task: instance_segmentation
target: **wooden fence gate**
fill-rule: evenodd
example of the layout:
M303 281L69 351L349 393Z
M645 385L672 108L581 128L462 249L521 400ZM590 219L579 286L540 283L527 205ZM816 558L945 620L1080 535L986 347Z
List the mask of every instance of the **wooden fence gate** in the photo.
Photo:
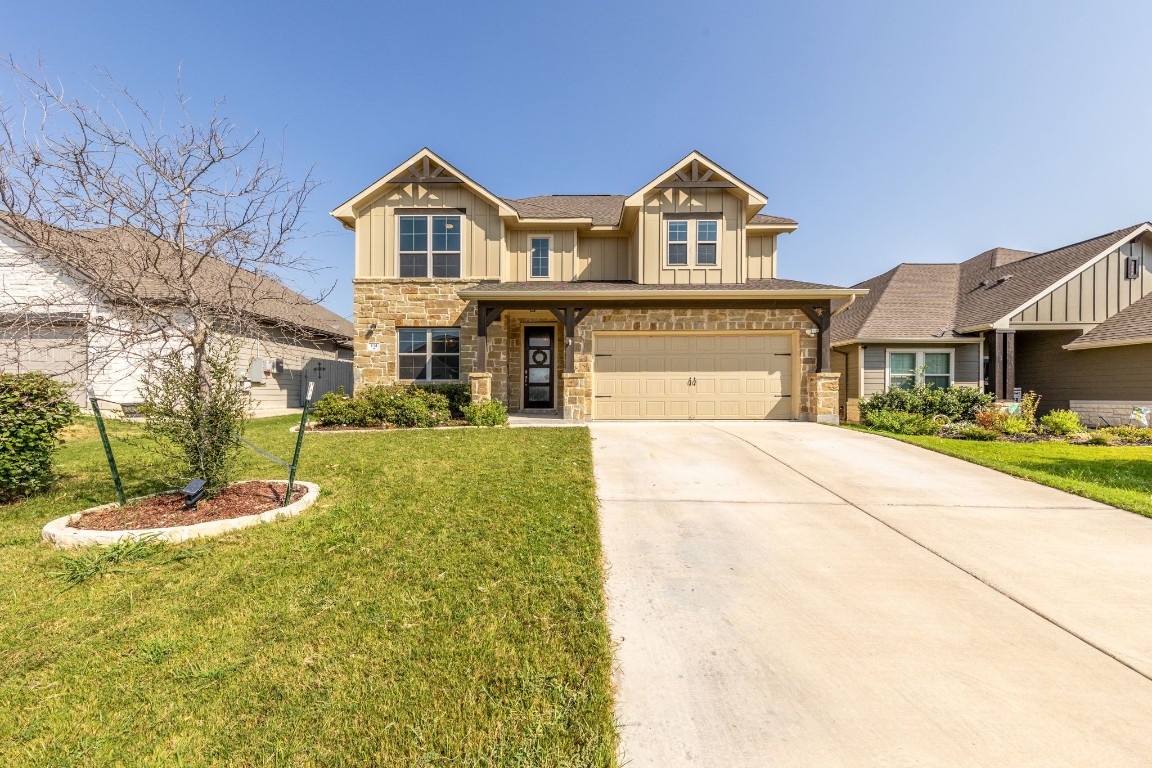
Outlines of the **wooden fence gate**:
M313 403L328 392L336 392L342 387L347 395L353 395L353 363L349 361L314 358L308 361L304 368L304 385L301 391L301 407L306 394L309 382L314 384Z

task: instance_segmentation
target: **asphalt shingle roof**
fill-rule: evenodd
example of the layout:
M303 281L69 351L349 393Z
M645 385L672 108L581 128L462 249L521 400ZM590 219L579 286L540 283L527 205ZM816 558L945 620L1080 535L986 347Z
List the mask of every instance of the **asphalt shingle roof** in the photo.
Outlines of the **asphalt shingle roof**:
M1067 349L1089 348L1099 346L1118 346L1134 343L1148 343L1152 338L1152 294L1149 294L1117 313L1067 345Z
M950 338L956 335L953 331L956 311L956 288L960 264L902 264L885 273L852 287L866 288L870 291L833 320L832 342L841 342L853 339L887 339Z
M626 195L602 195L547 195L505 200L523 218L591 218L593 226L619 226ZM762 214L755 214L749 223L763 225L795 225L796 221L784 217Z

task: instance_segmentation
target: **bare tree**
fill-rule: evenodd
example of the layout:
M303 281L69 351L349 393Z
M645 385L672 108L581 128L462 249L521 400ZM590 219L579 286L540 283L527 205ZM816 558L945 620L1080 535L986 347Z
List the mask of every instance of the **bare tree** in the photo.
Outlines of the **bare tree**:
M88 369L130 357L139 365L179 350L187 358L206 389L211 386L209 356L222 339L276 335L294 337L316 333L312 309L277 280L315 271L287 249L298 235L302 207L318 183L310 172L298 181L290 180L260 133L245 134L214 105L200 120L178 88L169 112L154 112L105 75L106 89L83 101L39 71L24 70L13 59L0 59L0 69L14 85L14 91L0 96L0 221L35 257L62 267L61 281L18 293L0 286L0 348L19 351L20 342L48 338L73 322L87 333Z

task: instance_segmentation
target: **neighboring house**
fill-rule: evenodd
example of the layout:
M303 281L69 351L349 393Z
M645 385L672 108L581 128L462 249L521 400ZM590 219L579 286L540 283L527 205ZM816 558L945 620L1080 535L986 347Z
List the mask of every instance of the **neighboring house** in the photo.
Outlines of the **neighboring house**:
M793 220L759 213L768 200L763 194L695 151L631 195L552 195L510 200L498 197L425 148L332 212L355 234L355 363L358 383L471 380L476 398L495 397L515 411L558 411L571 420L708 418L836 420L835 375L831 373L826 329L831 315L863 291L777 278L777 237L797 228Z
M163 271L179 267L161 257L151 262L159 268L156 274L145 274L126 254L125 230L86 230L84 236L93 246L82 263L66 263L29 246L16 230L0 222L0 370L15 372L40 370L71 383L76 401L85 403L84 387L91 385L99 398L128 407L140 402L141 377L148 362L174 347L174 342L135 328L125 309L99 287L114 285L146 301L156 312L171 312L172 296ZM203 263L196 284L204 296L240 296L232 314L237 320L234 328L219 329L221 337L235 341L240 356L237 373L249 383L254 414L270 414L301 406L305 382L316 381L320 393L341 384L351 388L351 363L338 361L351 358L351 323L271 279L213 260Z
M857 286L870 292L833 321L833 368L842 374L840 395L842 414L851 421L859 418L859 400L893 386L908 386L917 381L982 387L1002 399L1012 399L1015 388L1041 394L1041 411L1070 407L1091 423L1127 423L1133 405L1152 405L1152 225L1144 223L1041 254L998 247L959 264L902 264Z

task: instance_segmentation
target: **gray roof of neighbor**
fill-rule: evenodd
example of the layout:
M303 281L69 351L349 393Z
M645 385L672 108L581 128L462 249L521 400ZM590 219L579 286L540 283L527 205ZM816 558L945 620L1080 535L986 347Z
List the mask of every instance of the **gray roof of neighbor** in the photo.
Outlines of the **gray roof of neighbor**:
M626 195L600 194L602 195L546 195L504 200L522 217L546 219L553 218L591 218L593 226L619 226ZM756 225L796 225L794 220L782 217L764 214L755 214L749 223Z
M833 342L843 342L855 339L894 339L925 340L956 337L966 329L987 326L1004 318L1098 256L1118 246L1144 224L1140 223L1111 233L1042 253L996 247L958 264L902 264L855 287L867 287L871 291L833 320Z
M68 231L24 219L17 221L9 214L7 223L19 234L35 233L32 242L46 243L49 252L113 301L136 298L161 304L177 300L184 301L190 285L198 300L222 310L299 328L340 341L350 341L355 332L352 323L267 275L262 275L213 257L182 259L171 246L142 230L128 227L113 227ZM196 274L180 274L190 266L197 266Z
M953 329L956 310L956 287L960 264L901 264L885 273L852 287L866 288L870 291L833 320L832 341L839 342L856 339L948 338L956 336Z
M844 290L838 286L774 278L769 279L753 280L737 284L640 284L628 281L540 281L518 282L487 282L468 289L469 293L514 291L533 292L574 291L610 291L631 290L643 292L698 290L702 291L717 290L735 290L754 291L777 290L781 291L800 290Z
M1152 294L1149 294L1117 313L1067 345L1067 349L1090 348L1100 346L1119 346L1135 343L1148 343L1152 338Z

